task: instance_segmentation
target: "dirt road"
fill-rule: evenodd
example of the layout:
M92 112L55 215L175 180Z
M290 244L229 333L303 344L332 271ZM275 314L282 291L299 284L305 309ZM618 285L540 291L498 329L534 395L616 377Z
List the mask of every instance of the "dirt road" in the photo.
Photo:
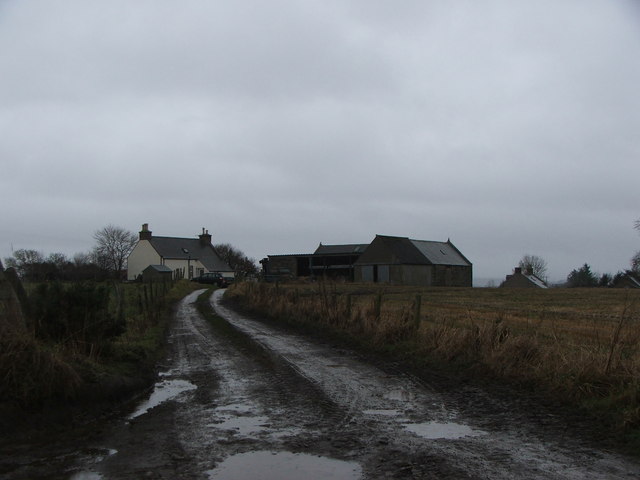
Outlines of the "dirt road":
M278 330L263 323L239 315L220 304L221 291L216 291L211 302L228 324L213 326L205 321L193 305L199 291L183 299L170 335L170 355L152 397L124 418L111 421L100 430L87 435L78 446L78 440L65 440L38 458L38 448L23 452L6 478L136 479L141 478L255 479L377 479L381 478L494 479L639 479L640 463L596 448L564 420L516 399L499 398L476 388L457 386L434 378L433 382L420 381L391 366L375 366L353 353Z

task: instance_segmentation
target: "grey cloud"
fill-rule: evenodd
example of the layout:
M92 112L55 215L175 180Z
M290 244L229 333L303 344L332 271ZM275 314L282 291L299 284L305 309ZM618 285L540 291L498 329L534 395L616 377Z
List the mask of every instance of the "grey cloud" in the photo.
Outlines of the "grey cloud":
M508 2L403 2L402 6L386 1L256 2L158 1L114 2L4 2L0 7L0 158L2 162L0 214L7 225L0 234L0 256L7 256L11 244L20 249L42 233L42 250L83 251L91 246L91 232L110 222L135 230L145 221L160 235L194 235L204 225L221 241L232 241L252 256L312 250L318 242L366 242L378 233L444 240L449 236L474 261L478 277L503 277L524 252L548 257L552 278L561 278L585 261L604 271L626 268L639 242L632 225L638 206L640 98L636 93L640 77L640 11L630 1Z

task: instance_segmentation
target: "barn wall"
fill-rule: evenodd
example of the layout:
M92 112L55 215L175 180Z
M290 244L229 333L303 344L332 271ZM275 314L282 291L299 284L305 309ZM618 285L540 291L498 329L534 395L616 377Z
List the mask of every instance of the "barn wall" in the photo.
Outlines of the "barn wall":
M426 265L393 265L392 268L391 282L395 284L404 285L431 286L432 280L432 266Z
M458 266L436 265L434 270L433 283L434 286L472 287L472 268L467 266Z
M281 255L269 256L266 271L265 273L270 276L285 277L298 277L309 276L311 275L310 264L311 255L303 255Z

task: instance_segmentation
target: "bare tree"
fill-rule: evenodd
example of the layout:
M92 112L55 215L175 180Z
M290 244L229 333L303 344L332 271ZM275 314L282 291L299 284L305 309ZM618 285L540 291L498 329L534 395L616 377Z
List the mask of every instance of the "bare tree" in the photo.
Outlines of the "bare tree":
M137 243L137 235L120 227L112 225L108 225L94 233L93 237L97 243L93 250L92 255L95 263L106 270L113 272L117 278L124 268L127 258Z
M241 278L247 275L257 274L258 269L255 260L247 257L244 253L230 244L225 243L215 245L214 248L219 257L228 264L230 268L234 271L237 277Z
M547 280L547 262L542 258L536 255L526 254L522 258L519 262L518 266L525 272L529 271L542 280L546 282Z
M5 258L5 262L6 268L14 268L19 276L24 279L31 280L35 280L39 275L40 268L45 261L44 256L42 253L36 250L28 249L19 249L14 251L12 257Z

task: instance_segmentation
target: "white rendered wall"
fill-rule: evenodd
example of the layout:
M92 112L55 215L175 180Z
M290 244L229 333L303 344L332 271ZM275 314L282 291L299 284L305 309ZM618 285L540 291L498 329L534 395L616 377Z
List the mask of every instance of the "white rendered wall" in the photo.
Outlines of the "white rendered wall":
M151 245L148 240L140 240L131 253L128 258L127 269L127 280L135 280L137 276L141 275L143 270L150 265L156 265L161 264L161 259L159 255Z

